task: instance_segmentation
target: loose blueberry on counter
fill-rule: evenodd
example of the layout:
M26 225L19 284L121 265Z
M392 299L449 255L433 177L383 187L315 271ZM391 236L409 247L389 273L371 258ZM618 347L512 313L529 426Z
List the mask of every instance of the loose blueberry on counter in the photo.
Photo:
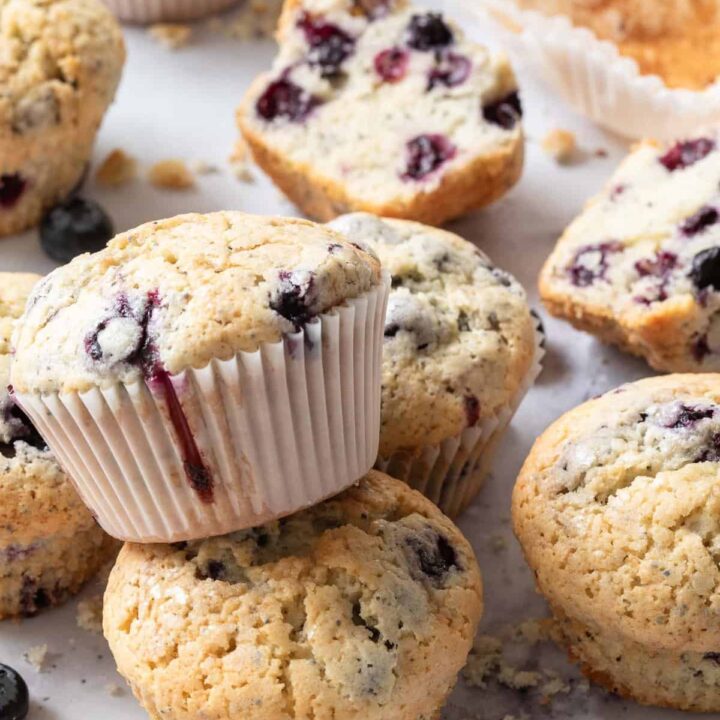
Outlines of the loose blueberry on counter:
M714 140L707 138L700 138L698 139L679 142L670 149L666 154L661 157L659 161L668 171L673 172L684 169L693 165L703 159L715 149L716 145Z
M284 118L292 122L301 122L306 119L315 108L321 104L321 100L286 78L281 78L270 83L265 91L256 102L256 109L259 116L268 121Z
M604 280L609 264L609 258L611 254L623 251L623 245L615 240L602 243L583 246L576 253L567 270L571 283L578 287L589 287L597 280Z
M415 50L428 51L440 49L451 45L454 41L454 34L444 20L442 15L438 13L414 14L410 21L407 31L407 44Z
M17 172L12 174L0 174L0 209L9 209L15 206L26 189L27 181Z
M339 74L341 65L355 51L355 41L351 36L335 25L315 19L306 13L297 24L303 31L310 50L308 54L309 65L319 67L322 77L327 78L335 77Z
M523 116L522 105L519 95L517 91L513 92L497 101L483 106L482 111L484 119L488 122L499 126L506 130L512 130Z
M439 86L444 86L448 88L457 87L466 81L470 74L472 66L471 61L465 56L451 52L439 55L436 66L429 72L427 90L430 91Z
M406 144L407 160L406 170L402 175L403 180L423 180L437 170L445 163L455 157L457 149L445 136L437 134L425 134L412 139Z
M29 695L27 686L20 674L8 665L0 664L0 720L24 720L28 714L29 708Z
M681 233L687 237L693 237L699 234L708 228L716 224L720 219L720 215L716 209L708 206L704 206L696 213L685 220L681 226Z
M42 248L52 259L61 262L68 262L78 255L87 252L96 252L103 249L114 233L112 222L106 212L96 202L78 197L73 197L53 208L42 219L39 230Z
M700 290L710 287L716 290L720 290L720 247L711 247L696 254L692 262L692 268L690 272L690 277L695 286Z
M374 60L374 66L377 73L382 80L389 83L397 83L404 79L407 73L410 59L409 53L401 48L393 47L377 54Z

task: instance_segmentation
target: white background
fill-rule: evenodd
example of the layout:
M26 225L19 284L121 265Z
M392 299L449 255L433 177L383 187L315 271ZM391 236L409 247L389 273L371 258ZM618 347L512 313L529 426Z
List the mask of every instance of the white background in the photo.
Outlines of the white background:
M127 29L129 58L119 95L101 131L94 163L119 146L146 164L169 157L208 161L222 168L222 173L200 177L195 191L175 192L152 189L143 179L123 189L101 191L90 182L86 194L99 200L113 216L118 232L145 221L184 212L238 209L260 213L291 214L293 209L259 173L257 184L243 184L234 179L226 161L235 138L234 109L251 78L268 65L274 51L270 42L242 42L207 32L200 33L190 46L172 53L157 44L143 30ZM455 223L450 227L485 250L496 263L519 277L537 308L536 277L557 236L590 195L599 189L626 150L625 146L572 113L518 62L528 131L528 162L522 182L502 201L490 209ZM544 602L534 594L531 577L508 525L509 499L515 476L535 437L565 410L617 384L649 374L647 367L543 315L548 335L548 351L543 374L518 413L502 445L492 476L476 503L460 522L476 549L485 580L486 608L481 631L491 634L506 623L545 615ZM74 603L31 620L0 624L0 660L18 668L27 680L33 697L32 720L140 720L146 716L126 689L120 697L110 697L105 685L121 682L103 638L76 628ZM465 688L461 680L443 716L445 720L501 720L506 713L523 712L534 718L617 718L668 720L681 714L652 709L642 709L593 690L589 694L576 690L543 708L536 693L515 693L492 684L486 690ZM41 253L35 231L0 242L0 269L48 272L55 265ZM548 130L558 127L574 130L584 151L571 167L559 167L540 150L539 141ZM554 667L567 680L578 676L560 652L543 646L514 659L525 667ZM51 653L48 671L38 674L21 657L28 647L47 642ZM492 43L488 26L475 26L471 30ZM607 158L596 157L597 149L607 150ZM98 593L96 585L85 594Z

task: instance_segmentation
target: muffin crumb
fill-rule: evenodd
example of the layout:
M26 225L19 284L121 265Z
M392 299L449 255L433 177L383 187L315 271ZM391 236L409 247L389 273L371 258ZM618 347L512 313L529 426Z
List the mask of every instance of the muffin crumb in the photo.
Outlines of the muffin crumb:
M184 161L179 159L168 159L159 161L152 166L148 173L148 178L151 184L159 188L175 190L181 190L188 189L194 186L194 176Z
M123 695L123 689L119 684L115 683L109 683L105 685L105 689L108 695L112 697L119 697Z
M237 179L243 182L249 183L254 181L254 177L250 170L250 157L249 148L243 138L239 138L234 145L232 153L229 158L229 162Z
M218 174L220 170L216 165L203 160L194 160L187 164L191 172L196 175Z
M151 26L148 30L151 37L166 47L173 50L181 48L187 45L190 41L192 33L192 29L189 25L174 23L159 23Z
M36 672L40 673L45 671L48 658L48 645L46 644L39 645L30 647L24 654L24 659L34 668Z
M95 176L96 180L100 185L108 187L117 187L128 183L135 179L137 172L137 162L135 158L126 153L121 148L116 148L107 155L98 168Z
M76 622L79 627L87 631L98 634L102 632L102 617L103 599L102 595L96 595L92 597L81 601L77 605Z
M577 149L577 143L575 135L572 132L557 128L548 132L545 136L542 142L542 149L559 164L568 164L574 159Z
M229 23L225 18L221 19L217 17L212 18L208 24L209 29L218 32L222 32L227 36L242 40L270 37L274 35L277 23L284 0L247 0L230 18Z

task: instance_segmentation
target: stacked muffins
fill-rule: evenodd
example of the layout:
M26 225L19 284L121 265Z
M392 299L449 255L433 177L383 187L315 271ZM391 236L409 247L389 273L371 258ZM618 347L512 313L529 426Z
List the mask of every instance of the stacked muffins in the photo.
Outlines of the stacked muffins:
M329 713L345 718L435 719L467 656L482 610L481 577L470 545L435 505L407 485L415 485L456 514L477 490L490 449L536 371L539 354L535 323L519 286L461 238L425 226L362 215L340 219L336 228L305 221L228 212L183 216L147 224L117 236L103 252L79 257L36 284L13 336L12 394L70 473L85 503L110 535L127 541L107 585L104 630L121 672L152 717L206 718L306 718ZM392 444L405 421L403 406L417 383L426 383L428 404L443 373L456 383L440 400L448 418L437 429ZM402 389L403 359L409 346L418 354L420 377L406 379L410 394ZM415 457L398 480L370 468L395 463L399 453ZM434 444L441 459L426 465ZM447 306L440 304L441 287L448 287Z

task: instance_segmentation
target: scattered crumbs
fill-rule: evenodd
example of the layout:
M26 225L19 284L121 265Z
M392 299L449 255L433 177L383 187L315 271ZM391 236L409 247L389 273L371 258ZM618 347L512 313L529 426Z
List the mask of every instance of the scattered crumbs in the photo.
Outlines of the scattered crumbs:
M599 158L607 158L609 154L607 150L604 148L598 148L594 151L594 155Z
M192 29L189 25L173 23L159 23L150 26L148 31L152 38L168 48L174 50L185 46L189 43L192 33Z
M196 175L202 175L215 174L220 172L219 168L216 166L203 160L193 160L188 163L189 170Z
M99 594L79 602L77 607L76 622L81 629L98 634L102 632L102 620L103 596Z
M228 36L243 40L255 38L273 37L283 3L283 0L246 0L236 12L220 17L211 18L207 25L210 30L223 33Z
M496 637L485 635L481 635L476 638L467 663L462 672L467 682L472 686L484 689L489 679L497 669L502 656L502 641Z
M30 647L24 654L24 659L39 673L43 672L47 668L45 664L48 658L48 648L47 644L38 645Z
M569 131L561 129L553 129L547 133L542 141L542 149L559 164L569 164L573 159L577 150L577 143L575 135Z
M111 151L106 157L96 171L96 181L101 185L108 187L116 187L126 184L134 179L137 174L137 161L131 156L127 154L121 149L118 148Z
M545 674L547 678L540 688L541 695L545 698L550 699L556 695L561 694L569 694L571 690L571 685L557 673L546 669Z
M190 188L194 186L194 176L184 161L179 159L167 159L156 163L148 170L148 178L150 183L159 188L175 190L182 190Z
M245 140L239 137L233 148L233 151L229 158L229 162L237 179L243 182L250 183L255 180L250 170L250 152Z
M500 535L494 535L490 537L489 544L492 551L496 554L498 554L506 550L508 546L506 539Z
M119 697L123 695L123 689L119 684L115 683L109 683L105 685L105 690L107 694L113 697Z

